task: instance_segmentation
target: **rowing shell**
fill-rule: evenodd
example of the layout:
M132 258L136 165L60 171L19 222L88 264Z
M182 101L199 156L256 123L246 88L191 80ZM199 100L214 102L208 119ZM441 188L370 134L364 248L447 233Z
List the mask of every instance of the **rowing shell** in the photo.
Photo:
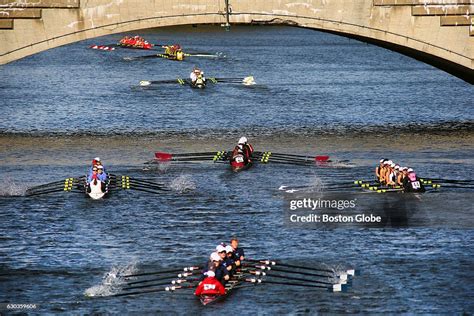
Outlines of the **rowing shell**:
M216 295L202 295L200 296L200 300L201 304L205 306L220 300L228 296L236 287L236 286L241 284L245 282L245 277L248 275L243 272L238 271L225 285L226 293L225 295L214 294Z
M238 172L243 171L249 169L252 165L252 163L250 162L245 165L241 167L236 167L231 165L231 167L232 171L237 173Z
M92 182L87 185L86 194L91 198L94 200L102 199L108 192L108 183L105 184L105 191L106 192L102 191L102 182L97 180L93 180Z

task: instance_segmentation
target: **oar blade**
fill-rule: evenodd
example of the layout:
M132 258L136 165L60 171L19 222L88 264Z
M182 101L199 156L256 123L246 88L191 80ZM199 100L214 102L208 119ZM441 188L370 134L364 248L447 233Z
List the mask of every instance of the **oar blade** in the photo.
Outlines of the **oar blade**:
M321 155L323 156L316 156L315 159L316 162L327 162L329 160L329 156L325 155Z
M164 162L172 160L173 156L171 153L160 152L156 152L155 154L155 158L159 161Z

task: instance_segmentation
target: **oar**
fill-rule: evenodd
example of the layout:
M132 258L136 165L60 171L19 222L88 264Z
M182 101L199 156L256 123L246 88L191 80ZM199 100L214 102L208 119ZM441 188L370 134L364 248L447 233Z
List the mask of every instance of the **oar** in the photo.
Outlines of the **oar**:
M153 275L157 275L169 273L189 272L198 270L202 269L202 267L196 266L189 266L191 267L186 267L178 269L172 269L156 271L139 273L126 275L118 275L119 277L126 278L137 277L142 276Z
M249 272L253 274L258 277L263 276L270 278L270 277L275 278L286 279L290 280L307 282L311 283L324 284L328 285L339 284L347 284L347 280L341 280L341 282L335 282L337 283L326 281L318 280L314 280L289 276L274 274L270 274L265 272L259 271Z
M184 53L184 56L189 57L203 57L216 58L223 57L222 55L212 54L196 54L188 53Z
M80 184L81 179L73 178L68 178L64 180L56 182L41 186L34 187L29 189L25 192L25 196L31 196L40 195L58 192L65 191L70 192L77 189L74 185ZM57 185L61 185L61 187L56 187L56 188L53 186L59 186Z
M265 152L261 152L257 151L253 153L256 155L266 155L280 157L287 157L292 158L290 157L297 158L302 158L308 160L313 160L321 162L324 162L329 160L329 156L325 155L313 156L303 155L291 154L279 153L269 152L271 151Z
M177 84L183 85L188 83L187 79L177 78L178 79L170 80L141 80L139 83L140 86L149 86L153 84L174 84L179 83Z
M37 189L50 187L52 186L64 184L65 180L59 180L57 181L56 181L40 185L29 188L28 190L32 190Z
M118 181L116 185L118 186L116 187L120 187L123 189L132 189L136 188L151 189L161 191L169 191L169 188L168 188L161 186L157 186L146 184L137 183L131 182L124 182Z
M123 57L123 59L128 61L144 59L153 58L155 58L160 57L156 55L158 54L152 54L154 55L149 55L141 56L131 57L129 56Z
M169 159L173 157L187 157L192 156L190 157L199 156L210 156L218 154L221 151L213 151L211 152L206 152L186 153L177 153L173 154L164 152L156 152L155 154L155 158L160 159Z
M304 266L289 264L287 264L273 260L263 259L248 259L248 258L245 260L249 261L261 263L267 265L276 266L281 266L306 270L315 271L326 272L336 274L336 271L332 269L323 268L319 268ZM355 274L355 270L354 269L350 269L344 272L349 275L353 275Z
M47 194L59 192L64 192L64 189L54 189L47 191L43 191L32 193L27 193L24 195L28 197L33 196L42 195Z
M207 80L213 83L240 83L246 85L255 85L256 83L253 76L246 76L248 77L230 78L221 78L211 77L207 78Z
M474 185L460 184L443 184L442 187L444 188L461 189L474 189ZM439 184L433 184L433 188L435 188L436 189L441 187L441 185Z
M426 178L420 178L420 180L429 183L433 182L432 181L444 183L462 183L460 184L474 183L474 180L465 179L465 180L448 179Z
M308 276L321 277L327 277L325 278L334 277L326 274L314 273L299 271L291 270L279 267L272 267L264 265L256 265L255 267L262 270L266 270L270 271L271 270L289 273L294 274L299 274Z
M228 151L219 151L217 152L195 153L174 154L162 152L156 152L155 155L156 160L160 162L164 162L174 160L174 161L179 160L200 160L198 159L207 160L208 158L212 158L215 157L216 159L220 157L224 157L228 156Z
M174 273L168 276L161 277L159 278L155 278L143 280L127 282L126 284L129 285L133 285L151 282L154 282L159 281L172 279L178 277L179 279L188 277L189 276L193 275L193 273L192 272L189 272L185 273L181 273L177 275Z
M330 162L329 157L330 156L317 156L309 158L285 156L273 156L273 154L260 154L258 153L253 155L255 157L261 162L263 163L274 162L281 161L279 162L301 163L308 164L321 163Z
M319 288L326 289L329 291L334 292L347 291L347 289L346 285L340 284L335 284L331 286L323 285L311 284L307 284L288 282L282 282L266 280L265 280L253 278L251 279L247 279L244 281L248 282L258 284L264 283L280 285L297 286L304 287Z
M176 290L181 289L194 287L194 285L190 285L188 286L169 286L164 288L147 290L141 291L132 292L124 293L120 293L111 295L109 296L116 297L132 295L136 295L149 293L160 292L173 292Z
M133 178L131 178L128 176L121 176L121 178L116 179L117 185L123 186L124 188L130 186L136 186L150 188L162 189L166 189L166 188L163 184L151 182L152 181L141 180Z
M164 186L164 184L163 183L159 183L144 179L133 178L129 178L135 183L140 183L152 185L157 186Z
M159 286L164 285L168 285L172 284L172 285L184 283L189 282L191 282L191 280L181 279L176 279L178 280L174 280L165 282L150 284L141 285L125 287L126 288L122 288L123 291L146 288Z

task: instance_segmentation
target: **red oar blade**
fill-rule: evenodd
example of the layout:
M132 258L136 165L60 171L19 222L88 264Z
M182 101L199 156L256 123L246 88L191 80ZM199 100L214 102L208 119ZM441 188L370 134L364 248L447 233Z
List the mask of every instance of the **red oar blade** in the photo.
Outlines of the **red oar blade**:
M160 152L156 152L155 155L156 159L158 159L160 161L170 161L172 158L172 154L168 153Z
M326 156L316 156L315 159L316 162L327 162L329 160L329 156L325 155Z

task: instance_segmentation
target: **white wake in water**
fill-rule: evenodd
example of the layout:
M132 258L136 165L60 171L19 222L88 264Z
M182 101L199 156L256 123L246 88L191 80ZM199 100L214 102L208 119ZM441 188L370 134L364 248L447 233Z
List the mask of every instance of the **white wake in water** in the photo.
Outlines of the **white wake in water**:
M172 180L170 186L173 190L178 192L181 193L189 191L192 191L196 189L196 185L191 176L187 175L182 175Z
M8 177L7 177L0 181L0 196L23 196L27 190L27 186L25 185L20 184L16 184L12 178Z
M325 186L320 177L315 176L314 178L309 179L308 184L295 186L289 185L283 185L279 187L280 192L281 191L285 191L287 193L294 193L298 192L313 193L317 193L322 192L325 188Z
M84 295L88 297L92 297L107 296L113 295L119 292L124 284L128 281L122 276L133 274L137 272L136 262L135 262L123 267L112 267L111 271L107 272L104 276L101 284L95 285L89 288L84 291Z

